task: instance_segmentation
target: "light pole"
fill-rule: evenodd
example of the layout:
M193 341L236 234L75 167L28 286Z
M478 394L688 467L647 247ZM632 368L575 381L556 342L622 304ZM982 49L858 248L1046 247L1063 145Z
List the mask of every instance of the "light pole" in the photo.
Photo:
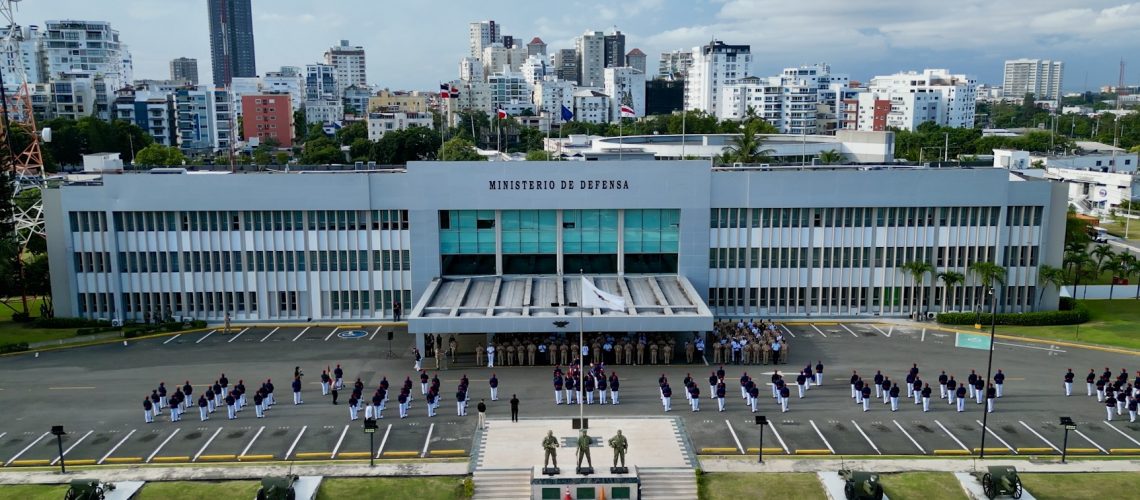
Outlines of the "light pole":
M374 467L374 437L378 427L376 418L364 419L364 432L368 434L370 439L370 451L369 453L370 467Z
M59 461L61 469L61 475L66 473L62 443L62 436L67 435L62 425L53 425L51 428L51 433L57 437L57 441L59 453Z
M763 442L764 428L768 423L766 416L755 416L755 424L760 426L760 437L758 459L758 463L763 464Z
M1065 464L1067 455L1067 444L1068 432L1071 430L1076 430L1076 426L1074 421L1069 417L1063 415L1060 419L1060 423L1064 428L1064 433L1061 462Z
M994 342L996 334L996 303L997 297L994 287L991 286L987 291L991 297L991 333L990 337L985 389L987 393L983 395L984 399L988 399L988 392L992 384L991 379L993 353L994 351ZM989 402L987 400L982 409L983 413L981 443L979 454L979 458L985 459L985 441L987 429L988 411Z

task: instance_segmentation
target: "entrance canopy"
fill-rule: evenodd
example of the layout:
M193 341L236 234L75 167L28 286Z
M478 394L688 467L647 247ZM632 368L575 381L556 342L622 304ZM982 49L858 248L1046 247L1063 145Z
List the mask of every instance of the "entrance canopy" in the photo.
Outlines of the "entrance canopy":
M581 302L581 283L578 275L523 276L499 276L436 278L429 285L408 317L409 333L459 333L578 332L580 316L583 330L594 332L661 332L706 331L712 328L712 314L692 285L685 277L677 275L586 276L597 288L625 298L626 311L583 309L569 304Z

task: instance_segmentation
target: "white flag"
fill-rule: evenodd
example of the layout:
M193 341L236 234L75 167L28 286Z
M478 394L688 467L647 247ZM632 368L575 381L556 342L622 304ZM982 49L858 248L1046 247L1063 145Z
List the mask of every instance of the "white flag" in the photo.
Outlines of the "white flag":
M622 297L605 292L599 289L592 284L584 277L581 278L582 296L581 303L583 307L606 309L624 312L626 309L625 302Z

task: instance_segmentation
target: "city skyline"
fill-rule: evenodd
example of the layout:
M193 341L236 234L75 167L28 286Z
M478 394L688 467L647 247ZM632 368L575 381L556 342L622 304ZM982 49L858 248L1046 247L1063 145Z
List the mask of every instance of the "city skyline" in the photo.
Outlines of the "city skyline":
M300 66L321 61L324 50L347 38L367 50L369 83L395 89L431 89L436 82L457 78L459 59L468 53L467 28L470 21L494 19L506 34L528 40L537 35L547 42L551 51L573 47L573 38L588 30L620 30L627 36L626 49L639 48L649 55L651 68L662 51L687 50L715 38L733 44L750 44L755 58L754 75L777 75L781 68L821 62L862 82L876 75L933 67L976 76L979 82L1000 86L1004 60L1026 57L1066 61L1065 91L1094 90L1104 84L1116 84L1121 56L1137 51L1139 43L1124 34L1140 21L1140 3L1127 4L1116 0L1087 2L1081 9L1059 0L1005 2L999 5L969 2L953 13L940 6L889 0L870 6L827 0L809 8L761 0L637 0L618 6L582 1L564 5L512 5L504 0L444 8L428 2L388 11L364 1L342 0L316 5L295 0L252 3L259 76L285 65ZM181 56L210 61L209 26L205 4L191 0L123 1L121 10L79 0L58 0L18 4L17 20L23 25L41 25L52 18L109 21L132 51L136 78L164 78L170 60ZM1135 84L1138 70L1133 63L1126 72L1126 83ZM201 81L212 81L212 72L201 66Z

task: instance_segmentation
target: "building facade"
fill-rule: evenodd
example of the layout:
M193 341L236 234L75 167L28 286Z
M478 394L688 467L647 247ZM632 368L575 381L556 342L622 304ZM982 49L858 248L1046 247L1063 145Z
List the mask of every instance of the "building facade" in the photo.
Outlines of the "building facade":
M402 302L417 332L420 319L443 318L452 333L518 331L473 320L519 293L552 277L572 281L579 272L606 284L616 279L681 282L659 290L672 304L691 285L690 300L724 318L903 316L912 311L971 310L987 296L967 269L974 262L989 261L1005 266L1007 274L996 294L1000 311L1014 312L1056 308L1057 292L1050 287L1040 299L1036 275L1039 265L1061 266L1065 217L1065 186L1013 177L1001 169L882 169L711 170L705 162L626 161L581 163L413 162L397 173L319 173L275 175L105 175L100 181L45 190L44 199L50 246L53 300L60 316L137 319L154 312L220 321L228 313L237 321L372 320L391 318L393 303ZM915 288L901 265L919 260L967 274L966 282L947 290L931 278ZM524 307L545 308L548 303L526 303L497 315L553 332L549 317L532 323ZM481 302L448 305L441 288L468 287ZM487 276L515 281L502 297L492 296ZM680 330L711 330L711 321ZM629 297L630 292L612 285L611 291Z
M257 77L251 0L208 0L208 14L210 26L210 43L213 83L215 87L226 87L234 77Z
M1059 100L1062 95L1062 89L1064 65L1062 61L1034 59L1005 60L1003 74L1002 97L1006 99L1012 99L1020 101L1027 94L1033 94L1037 100Z
M483 55L485 47L489 46L493 43L500 42L502 38L500 33L501 25L496 24L492 19L488 21L469 23L469 43L470 57L477 59L481 59Z
M11 40L11 44L0 56L0 74L6 84L18 84L25 81L30 84L46 83L46 79L41 70L41 60L43 48L43 35L37 26L0 27L0 38ZM9 32L15 30L14 34Z
M634 68L640 71L644 74L646 74L646 67L647 55L638 48L634 48L626 54L625 58L626 65Z
M138 126L158 144L165 146L177 146L178 132L175 122L176 118L173 95L167 92L160 91L138 90L128 87L117 92L114 102L113 118L133 123Z
M914 131L919 124L930 122L942 126L961 128L973 128L976 108L976 80L963 74L952 74L944 69L926 69L922 73L910 72L874 77L869 84L867 91L845 99L845 109L849 109L852 102L856 103L855 117L845 116L844 126L866 131L879 130L883 127Z
M288 94L253 94L241 96L243 112L242 129L244 138L248 142L257 139L260 143L270 139L276 140L279 148L292 148L294 128L291 98Z
M692 62L686 79L685 94L685 109L689 111L699 110L712 114L718 114L722 86L735 84L740 79L751 75L751 55L749 45L728 45L716 39L707 45L692 48Z
M604 52L603 59L605 68L618 67L622 67L627 65L625 59L626 52L625 47L626 36L617 29L604 37Z
M81 73L100 78L107 84L112 93L130 84L133 79L133 65L130 53L126 45L120 41L118 30L112 29L109 23L100 21L65 20L51 20L46 22L42 46L42 55L43 77L49 80L58 79L69 73Z
M282 66L279 71L271 72L267 72L261 80L261 88L268 93L288 93L291 97L291 101L294 111L300 110L304 102L305 82L305 76L300 67L292 66Z
M678 50L670 52L662 53L659 60L657 78L669 80L684 80L687 76L693 61L693 52L685 50Z
M581 87L601 87L604 83L605 53L605 34L600 31L588 31L575 39L578 75L576 80Z
M645 95L646 85L644 73L631 67L615 67L604 69L604 93L612 97L611 102L611 121L616 122L622 117L620 111L621 106L626 105L632 107L636 118L645 117Z
M378 141L388 132L399 130L405 130L414 127L433 128L433 116L428 113L404 113L369 113L367 119L367 127L368 139L371 141Z
M351 86L367 87L366 68L366 56L363 46L350 46L348 40L340 40L339 45L329 48L324 54L325 64L330 65L335 69L338 94L343 96L345 89Z
M170 61L170 80L175 81L186 82L193 86L197 86L199 82L199 75L198 71L197 60L193 58L180 57Z

